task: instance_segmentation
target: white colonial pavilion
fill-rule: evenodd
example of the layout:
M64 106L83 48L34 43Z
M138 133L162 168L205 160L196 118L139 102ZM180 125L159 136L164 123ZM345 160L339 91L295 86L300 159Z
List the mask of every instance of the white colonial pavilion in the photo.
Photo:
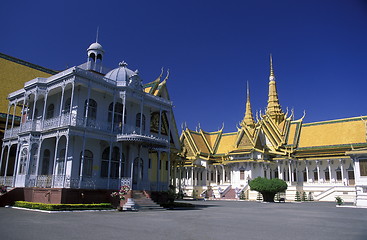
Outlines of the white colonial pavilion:
M96 189L117 189L123 182L132 184L133 189L160 190L166 189L169 183L170 175L171 149L179 148L178 134L173 120L172 103L169 99L165 85L167 78L162 82L158 79L149 85L156 84L156 91L147 91L137 71L129 70L125 62L121 62L118 68L110 70L101 65L105 50L96 41L87 49L88 61L82 65L73 67L47 78L37 78L25 83L24 88L8 95L9 105L7 124L1 154L0 167L0 184L15 187L87 188ZM18 111L21 116L21 126L15 126L10 118L14 118ZM166 169L161 168L162 161L166 161Z

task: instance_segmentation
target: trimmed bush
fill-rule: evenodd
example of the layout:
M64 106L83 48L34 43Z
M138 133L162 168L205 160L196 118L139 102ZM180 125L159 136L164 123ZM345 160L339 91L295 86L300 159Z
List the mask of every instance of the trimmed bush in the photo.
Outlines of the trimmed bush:
M270 179L259 177L257 177L249 182L249 185L251 189L257 191L262 194L263 200L263 201L268 202L274 202L274 197L276 193L280 192L284 192L287 188L287 184L285 181L276 178Z
M113 208L111 204L109 203L89 204L48 204L31 202L21 201L16 201L14 204L15 207L44 210L49 211L63 211L84 210L106 210L111 209Z
M301 201L301 197L299 192L297 191L296 190L295 201L301 202L299 201Z

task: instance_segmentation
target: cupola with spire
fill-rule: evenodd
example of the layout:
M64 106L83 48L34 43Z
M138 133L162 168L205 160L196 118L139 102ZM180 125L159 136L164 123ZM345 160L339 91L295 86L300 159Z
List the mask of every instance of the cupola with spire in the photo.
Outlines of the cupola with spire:
M285 116L283 112L279 103L278 95L277 91L275 78L273 66L272 55L270 55L270 68L269 85L268 104L267 103L266 115L268 116L275 121L275 123L279 124L280 123L284 120Z
M102 61L104 53L104 50L102 46L98 41L98 35L99 29L97 29L96 42L91 44L88 48L87 51L88 58L88 62L93 61L93 62L97 62L97 60Z

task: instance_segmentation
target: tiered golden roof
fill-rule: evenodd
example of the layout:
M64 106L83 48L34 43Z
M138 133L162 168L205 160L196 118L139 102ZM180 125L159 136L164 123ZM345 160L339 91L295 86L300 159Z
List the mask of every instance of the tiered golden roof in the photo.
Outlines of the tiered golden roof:
M249 126L249 127L253 128L255 127L255 123L251 107L250 99L249 86L247 81L247 94L246 109L244 118L242 122L242 126L245 125Z
M193 131L185 128L181 136L181 141L186 148L190 149L186 156L193 161L197 159L211 160L218 163L225 164L231 162L231 156L244 154L248 154L255 151L267 154L270 159L294 159L307 160L321 159L344 158L347 151L358 149L362 149L367 147L367 133L366 128L367 116L342 119L321 122L309 123L303 124L304 115L301 119L293 120L293 110L290 116L282 111L278 98L272 61L272 57L270 57L270 62L269 93L268 104L266 113L256 123L253 118L249 94L249 90L247 87L247 98L245 115L237 132L223 133L222 130L215 132ZM234 161L256 161L253 159L239 160Z
M272 57L270 54L270 67L269 86L268 103L267 105L266 114L272 118L275 122L277 124L281 123L284 119L285 118L285 114L283 112L279 103L278 95L277 91L275 78L272 61Z

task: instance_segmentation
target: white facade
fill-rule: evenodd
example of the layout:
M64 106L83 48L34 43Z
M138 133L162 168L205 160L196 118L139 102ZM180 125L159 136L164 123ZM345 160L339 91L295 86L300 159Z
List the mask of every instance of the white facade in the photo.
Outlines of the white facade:
M176 176L182 176L181 181L177 180L182 190L186 195L191 196L193 190L197 191L198 195L204 195L207 190L211 188L215 198L222 198L230 191L236 190L239 195L243 190L248 200L256 200L257 192L251 191L248 185L249 181L257 177L276 178L282 179L287 182L288 188L285 195L287 200L294 201L296 192L307 194L307 198L311 197L314 201L335 201L335 196L340 196L346 202L356 202L356 189L362 180L354 177L358 167L349 157L343 159L303 160L287 159L289 160L277 160L272 162L264 161L263 158L254 160L244 155L241 162L228 163L224 165L211 165L209 164L205 167L198 164L193 167L182 167L177 169ZM367 176L365 180L364 186L367 186ZM237 162L241 158L236 158Z

